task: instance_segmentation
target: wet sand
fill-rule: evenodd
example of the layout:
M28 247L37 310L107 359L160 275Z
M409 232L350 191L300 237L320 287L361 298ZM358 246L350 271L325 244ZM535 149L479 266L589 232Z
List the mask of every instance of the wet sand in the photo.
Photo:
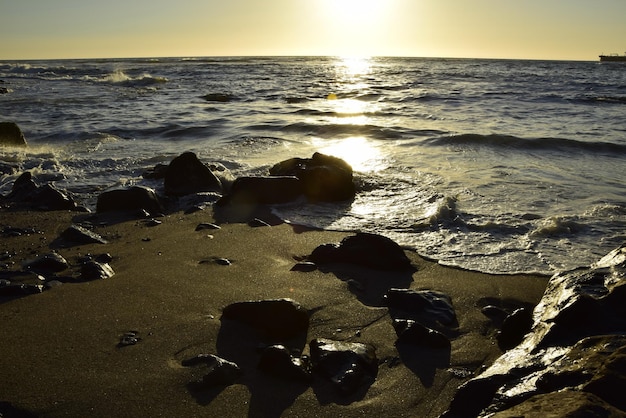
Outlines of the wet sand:
M144 219L112 223L110 218L67 212L0 211L0 227L35 228L37 233L0 237L0 251L10 254L5 270L19 270L21 261L55 250L75 266L85 254L111 253L114 276L103 280L60 284L40 294L0 301L0 402L4 402L5 416L9 416L7 404L46 417L177 416L282 417L438 416L446 410L458 386L482 370L501 354L495 339L496 326L480 310L488 303L509 307L536 305L544 291L548 277L491 275L444 267L406 251L417 271L413 273L393 273L369 270L349 265L309 272L290 271L300 257L310 254L320 243L339 242L347 233L306 230L288 225L254 228L244 224L224 224L220 229L195 231L200 222L214 222L210 209L190 214L175 213L161 218L162 224L150 227ZM220 310L234 302L277 298L292 298L311 311L310 329L301 349L306 353L313 337L373 344L380 363L377 377L373 384L349 396L338 394L324 378L317 377L309 384L271 377L256 369L258 341L248 332L225 332ZM459 322L451 342L451 350L416 349L399 353L391 318L381 299L388 287L437 290L450 296ZM238 383L221 389L190 390L190 383L203 377L198 369L182 366L180 361L202 353L213 354L238 363L245 373ZM94 230L109 242L67 247L56 237L72 223L88 220L95 225ZM140 340L134 345L119 347L120 338L132 331ZM354 290L349 278L358 277L365 286ZM230 266L216 262L217 258L230 260Z

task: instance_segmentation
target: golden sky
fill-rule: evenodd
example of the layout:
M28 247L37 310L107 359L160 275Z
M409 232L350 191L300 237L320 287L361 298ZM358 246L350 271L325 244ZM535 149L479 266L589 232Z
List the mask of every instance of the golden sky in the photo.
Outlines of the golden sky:
M308 55L398 56L596 60L599 53L623 53L626 49L626 0L222 0L0 0L0 59L98 58L116 57Z

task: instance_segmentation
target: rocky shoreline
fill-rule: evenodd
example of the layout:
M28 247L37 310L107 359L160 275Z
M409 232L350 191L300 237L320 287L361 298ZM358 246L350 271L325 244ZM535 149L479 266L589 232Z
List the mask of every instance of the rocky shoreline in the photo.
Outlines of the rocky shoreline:
M268 176L233 179L221 169L200 162L193 153L183 153L166 166L157 166L144 176L163 180L163 195L142 186L104 192L99 196L95 214L52 184L39 185L29 172L21 175L8 195L1 197L0 321L4 337L0 369L7 371L0 388L0 415L5 416L217 415L228 416L361 416L366 415L472 417L479 416L573 416L591 411L609 416L624 416L626 408L617 389L624 386L624 274L626 250L622 247L591 267L546 278L538 276L495 276L441 267L378 235L314 231L284 224L270 213L269 205L296 199L339 202L355 197L352 171L342 160L316 153L310 158L296 158L275 164Z

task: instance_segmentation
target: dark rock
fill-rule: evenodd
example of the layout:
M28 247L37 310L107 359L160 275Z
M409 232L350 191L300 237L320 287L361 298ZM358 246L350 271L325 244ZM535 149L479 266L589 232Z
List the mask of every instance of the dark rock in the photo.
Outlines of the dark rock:
M504 351L511 349L521 343L525 335L531 330L533 323L532 310L524 308L519 308L505 318L500 331L497 335L497 339L500 349Z
M120 338L120 340L116 347L120 348L135 345L141 341L141 337L139 337L139 332L137 331L131 331L124 333Z
M341 201L354 199L356 189L353 180L353 172L352 167L343 160L339 158L322 154L317 152L309 159L295 158L283 161L273 166L270 170L271 176L294 176L301 180L303 184L303 190L308 199L312 201Z
M207 166L202 163L193 152L185 152L171 161L166 172L164 180L165 192L167 195L180 196L202 192L222 192L222 186L220 181Z
M221 319L237 320L248 324L261 332L266 334L271 337L280 338L289 338L302 334L306 334L309 324L309 314L301 305L290 299L270 299L272 300L249 301L234 303L224 308Z
M240 177L235 180L231 187L229 194L225 196L217 202L217 206L232 205L252 205L275 204L286 203L295 200L303 194L302 183L296 177L290 176L262 176L260 177Z
M318 266L314 263L310 262L300 262L296 264L291 268L291 271L307 272L311 272L316 270Z
M342 263L347 263L360 265L379 270L401 271L412 269L411 263L401 247L396 243L390 239L379 235L367 233L358 233L358 234L344 238L340 244L325 244L317 247L307 259L317 264Z
M0 146L4 145L7 146L26 146L27 144L26 140L21 130L17 124L13 122L0 122Z
M336 341L325 339L315 339L310 342L311 361L315 370L331 381L341 393L346 394L354 393L366 384L371 384L376 378L378 371L378 363L374 347L367 344Z
M216 230L221 229L219 226L211 223L201 223L196 226L195 231L200 231L209 229L210 230Z
M157 164L156 166L150 169L148 169L142 173L142 177L146 179L164 179L168 170L169 166L170 165L164 164Z
M451 326L457 324L456 314L449 296L440 292L428 290L422 290L418 291L410 289L405 289L391 288L385 296L387 307L392 311L401 311L402 315L392 312L392 316L396 317L411 318L427 318L431 321L436 321L444 325Z
M209 102L217 102L224 103L232 101L234 97L228 94L220 93L211 93L200 97L203 99Z
M124 189L107 191L99 195L97 199L96 211L100 213L107 212L123 211L123 212L144 210L151 215L157 215L163 212L163 208L159 199L153 190L145 187L135 186L128 189Z
M114 276L114 272L110 265L106 263L102 263L95 261L89 261L81 266L81 272L80 279L86 281L105 279Z
M490 416L490 418L508 418L531 417L592 417L615 418L623 418L625 414L624 410L618 409L594 395L574 390L564 390L562 391L539 395L533 397L518 405Z
M224 386L228 386L233 384L244 374L240 368L236 363L228 361L215 355L209 354L200 354L200 355L182 361L182 365L185 367L193 367L204 366L208 368L208 372L199 383L207 387Z
M26 269L44 274L47 273L57 273L65 270L70 267L66 260L62 256L57 253L49 253L38 257L33 260L28 261L23 265Z
M11 175L17 172L18 168L18 166L16 165L3 162L0 162L0 175Z
M38 294L43 292L45 288L43 285L32 284L18 283L0 283L0 297L10 297L8 298L20 297L34 294Z
M24 172L14 183L11 192L4 198L15 203L22 204L37 210L61 210L86 211L86 209L78 206L74 200L65 193L59 190L50 184L39 186L34 181L30 172Z
M420 323L409 319L394 319L393 322L394 329L398 337L396 344L408 344L437 349L442 348L450 349L451 345L449 339L444 335L437 331L427 327Z
M110 253L104 253L98 255L93 258L96 262L101 263L109 263L114 260Z
M72 225L61 233L61 237L67 241L74 243L81 244L86 244L95 243L106 244L107 241L97 234L81 226L77 225Z
M298 358L294 358L286 348L282 345L274 345L266 348L262 353L258 366L258 368L268 374L278 377L288 379L308 381L311 379L311 371L307 359Z
M589 392L623 412L626 407L623 394L626 372L626 337L624 333L626 326L626 244L589 267L556 274L550 279L543 297L533 313L534 321L530 332L525 335L522 342L505 353L480 375L461 386L455 396L445 416L474 416L478 415L513 416L517 410L524 410L535 402L538 395L551 394L544 398L565 403L561 405L553 404L550 410L566 410L569 406L567 398L560 395L565 390ZM578 392L577 397L587 397Z

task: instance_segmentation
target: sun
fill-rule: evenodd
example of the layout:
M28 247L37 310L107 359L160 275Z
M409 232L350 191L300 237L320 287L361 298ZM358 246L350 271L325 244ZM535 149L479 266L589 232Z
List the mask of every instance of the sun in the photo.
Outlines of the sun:
M390 14L393 8L394 0L320 0L317 4L318 12L322 14L323 26L319 29L332 39L332 49L339 55L367 56L372 54L372 47L381 43L390 28Z

